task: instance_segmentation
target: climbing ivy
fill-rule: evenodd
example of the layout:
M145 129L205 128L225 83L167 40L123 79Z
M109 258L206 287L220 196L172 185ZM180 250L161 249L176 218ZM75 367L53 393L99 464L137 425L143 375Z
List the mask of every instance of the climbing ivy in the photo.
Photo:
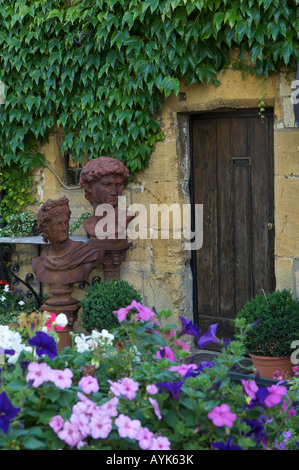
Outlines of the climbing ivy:
M239 48L239 56L232 66L267 78L269 73L278 71L281 66L294 67L299 56L299 0L76 0L0 0L0 79L5 83L6 91L5 105L0 105L0 155L3 168L14 164L24 169L24 174L42 163L42 156L37 151L37 143L43 142L55 126L64 128L65 134L62 151L71 147L74 161L81 161L85 153L90 159L102 155L113 156L124 162L132 173L146 167L156 142L162 138L157 112L161 109L164 98L179 91L180 81L188 83L217 81L217 72L229 66L229 50ZM243 60L246 50L251 54L252 67L245 66Z

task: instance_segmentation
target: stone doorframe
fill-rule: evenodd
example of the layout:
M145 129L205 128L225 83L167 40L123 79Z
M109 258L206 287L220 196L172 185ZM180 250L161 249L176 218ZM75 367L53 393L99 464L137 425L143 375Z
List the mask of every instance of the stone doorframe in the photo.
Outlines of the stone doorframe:
M299 298L299 242L298 238L299 228L298 206L299 202L299 130L296 126L291 98L292 92L289 74L285 72L277 76L272 76L265 83L265 93L264 97L265 105L274 108L274 195L275 212L274 221L276 230L275 247L275 272L277 289L289 289ZM181 85L180 94L167 99L162 112L162 123L167 131L167 138L175 138L178 167L178 185L183 203L193 201L192 190L189 185L189 178L191 170L190 155L190 115L205 112L228 109L253 108L258 107L260 92L260 82L257 78L250 76L243 80L240 73L234 70L228 70L221 80L221 84L218 88L212 85L198 84L189 87ZM192 280L192 256L189 256L189 261L186 265L186 271ZM185 299L187 314L190 318L190 302Z

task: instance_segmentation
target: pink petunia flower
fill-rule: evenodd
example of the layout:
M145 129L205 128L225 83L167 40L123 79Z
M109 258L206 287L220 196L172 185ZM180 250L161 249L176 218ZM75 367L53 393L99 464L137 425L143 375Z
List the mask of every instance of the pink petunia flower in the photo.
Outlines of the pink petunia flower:
M172 329L165 333L166 338L170 339L171 337L176 336L177 332L177 331L178 330Z
M91 417L88 416L88 414L82 413L73 413L70 418L70 422L73 423L77 424L77 425L80 430L80 431L82 438L83 438L87 437L90 433L90 423Z
M120 400L116 397L114 397L107 402L101 405L100 406L101 410L103 410L108 416L112 417L116 417L118 414L117 406L119 401Z
M136 397L136 393L139 387L139 383L130 378L126 377L121 380L122 389L121 391L121 395L130 400L134 399Z
M128 437L132 439L135 439L139 430L141 426L141 425L140 421L136 419L132 419L127 416L120 414L115 420L115 425L117 426L120 437Z
M153 384L149 384L148 386L147 384L146 390L148 394L153 395L158 393L158 388Z
M190 352L190 347L184 342L180 340L176 340L175 339L174 344L177 344L182 347L182 349L187 351Z
M256 392L258 391L258 387L255 381L252 379L248 381L242 379L241 382L243 386L243 389L248 396L253 399L257 398L256 397Z
M117 382L113 382L109 380L108 381L110 384L110 389L112 393L116 396L120 396L120 395L130 400L134 399L136 397L136 393L139 387L139 383L128 377L126 377Z
M83 413L88 416L91 417L95 411L97 407L97 405L93 402L91 400L85 401L81 400L75 404L74 405L72 409L73 414L79 414Z
M149 450L170 450L171 448L171 444L168 438L167 437L159 436L155 436L153 439L153 443L151 449Z
M111 418L107 415L99 413L94 416L93 416L90 422L90 433L92 437L92 438L97 439L99 438L104 439L108 437L112 429L112 422Z
M49 422L50 427L51 427L56 434L61 430L64 424L64 420L63 419L60 415L57 415L53 417Z
M156 352L156 357L162 359L160 358L165 358L170 360L176 362L176 360L175 356L171 350L167 345L165 348L160 348L160 350Z
M150 397L149 398L149 402L153 405L155 413L159 420L162 419L161 413L160 411L158 402L154 399Z
M272 407L278 404L282 401L282 396L287 394L287 390L286 387L279 385L273 385L267 388L269 395L264 399L265 403L268 407Z
M122 321L126 320L127 314L129 313L129 309L127 308L121 308L118 310L113 312L117 317L118 321L122 322Z
M73 373L70 369L66 368L65 370L61 370L57 369L58 370L52 370L52 380L57 387L61 389L68 388L71 386L72 382Z
M126 320L127 315L134 307L137 311L136 320L140 320L149 321L152 319L154 320L155 318L155 314L148 307L144 306L135 300L133 300L130 305L124 308L120 308L119 310L113 312L117 317L120 322Z
M82 393L81 392L77 392L77 397L83 402L90 405L94 405L96 404Z
M58 437L71 447L75 447L82 440L82 436L79 427L77 423L65 422L63 428L57 433Z
M47 315L47 318L45 326L50 330L54 330L53 324L56 318L56 314L54 313L49 313L51 314Z
M121 394L122 386L121 388L121 384L118 380L118 382L114 382L110 380L108 380L108 382L110 385L110 391L116 396L120 396Z
M137 441L138 439L139 447L143 450L148 450L152 448L154 435L148 428L144 427L140 427L140 428L136 436Z
M26 377L26 381L28 382L32 380L33 380L32 386L34 387L38 387L43 383L52 379L52 369L45 363L43 363L31 362L28 367L28 372Z
M148 307L144 306L139 303L138 302L136 307L135 307L137 310L138 311L137 320L140 319L146 321L154 320L155 319L155 315Z
M235 414L230 411L230 407L226 404L222 404L219 406L214 407L208 414L208 417L212 420L214 425L217 426L226 426L230 428L232 427L233 423L237 418Z
M78 384L82 389L84 393L89 394L93 392L95 393L98 392L99 388L99 386L98 382L96 378L92 376L86 376L82 377Z
M178 373L179 375L184 376L185 376L187 372L191 369L196 370L198 366L195 364L182 364L177 366L172 366L168 369L171 371L179 372Z

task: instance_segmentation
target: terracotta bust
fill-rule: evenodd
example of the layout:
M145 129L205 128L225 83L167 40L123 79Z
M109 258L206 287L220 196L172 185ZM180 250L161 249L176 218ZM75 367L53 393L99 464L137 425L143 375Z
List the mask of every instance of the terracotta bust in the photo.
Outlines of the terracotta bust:
M103 252L80 241L74 241L69 238L69 223L71 212L69 208L68 199L65 197L57 200L47 200L40 209L37 216L37 231L43 235L45 242L49 241L49 245L44 248L40 257L34 259L32 263L33 269L39 281L49 284L72 284L78 282L87 280L91 270L100 265L103 256Z
M104 217L107 222L107 234L106 239L126 238L126 228L129 222L135 217L135 213L127 211L118 207L118 197L122 194L124 187L124 182L128 180L129 176L129 171L123 163L114 158L102 156L88 162L82 170L80 177L80 184L84 191L85 197L91 204L93 208L93 215L89 218L84 220L83 225L88 235L92 238L99 238L96 226ZM104 211L104 204L113 209L113 214L110 210L108 214L98 216L98 211L102 207ZM109 224L109 218L114 217L113 223Z

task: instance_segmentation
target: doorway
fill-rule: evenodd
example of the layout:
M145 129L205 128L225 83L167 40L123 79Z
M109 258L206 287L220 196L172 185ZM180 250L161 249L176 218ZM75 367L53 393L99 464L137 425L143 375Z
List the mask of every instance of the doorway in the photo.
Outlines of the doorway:
M192 167L191 186L194 204L203 204L203 244L200 250L192 253L192 264L194 284L194 320L204 332L210 324L218 323L218 337L231 337L233 331L230 320L234 318L244 304L254 296L263 292L271 292L275 290L274 260L274 221L273 110L267 109L263 118L259 116L258 109L244 109L199 114L191 116L191 141Z

